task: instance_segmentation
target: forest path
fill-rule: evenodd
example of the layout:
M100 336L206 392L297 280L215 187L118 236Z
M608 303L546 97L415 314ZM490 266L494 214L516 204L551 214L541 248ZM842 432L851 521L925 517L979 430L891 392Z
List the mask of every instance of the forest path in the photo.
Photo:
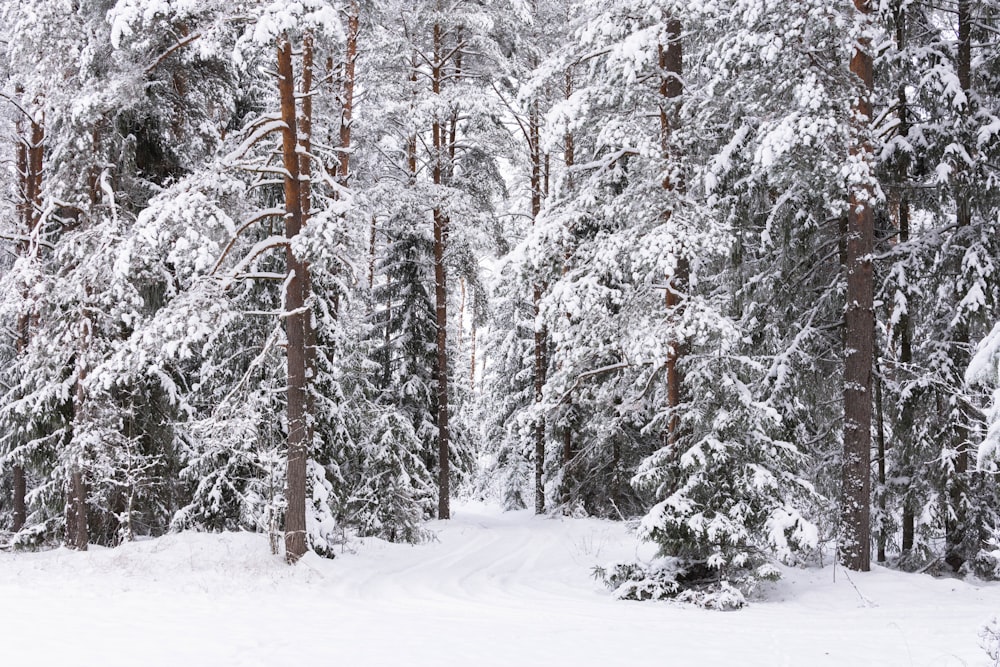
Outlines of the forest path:
M977 645L977 630L991 614L1000 613L1000 587L886 571L833 577L833 569L785 570L785 580L766 588L767 597L736 613L719 613L671 603L615 602L590 575L594 565L637 556L637 543L621 524L602 520L535 517L527 512L503 513L485 506L457 505L453 520L429 524L437 539L412 547L369 538L332 561L309 555L294 569L269 553L264 536L244 533L216 535L187 533L82 554L61 550L0 555L0 666L66 663L107 667L292 666L512 666L743 667L983 666L987 659Z

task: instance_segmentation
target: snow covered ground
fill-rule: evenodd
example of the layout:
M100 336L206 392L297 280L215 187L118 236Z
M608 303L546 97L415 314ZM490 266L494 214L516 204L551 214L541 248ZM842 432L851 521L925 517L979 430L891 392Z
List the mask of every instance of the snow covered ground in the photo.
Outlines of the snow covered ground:
M246 534L184 534L81 554L62 549L44 553L0 554L0 665L165 666L169 667L423 665L688 666L984 666L990 662L977 643L977 631L989 616L1000 613L1000 587L880 570L848 578L832 569L788 570L783 581L769 586L766 599L738 612L713 612L675 604L614 601L590 576L592 565L636 555L635 541L620 524L596 520L536 518L527 513L503 513L481 506L458 506L453 521L431 524L438 541L414 547L371 540L332 561L309 557L294 569L270 554L265 536Z

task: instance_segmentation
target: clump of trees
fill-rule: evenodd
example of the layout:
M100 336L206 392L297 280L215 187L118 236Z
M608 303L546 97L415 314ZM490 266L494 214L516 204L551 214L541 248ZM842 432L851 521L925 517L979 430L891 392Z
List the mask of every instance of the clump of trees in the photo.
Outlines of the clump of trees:
M1 523L15 546L109 544L171 530L243 528L267 533L292 563L310 549L329 554L346 532L419 542L427 518L447 519L456 490L498 497L510 508L640 518L640 536L659 545L658 561L615 564L603 573L621 596L642 598L684 595L708 605L737 606L755 581L776 576L773 561L804 562L833 541L844 566L868 570L871 557L894 566L997 576L998 497L990 478L996 419L985 411L995 374L998 279L994 33L998 11L991 0L801 3L794 15L772 0L687 3L665 0L491 2L360 0L254 3L123 0L82 5L0 2L12 38L3 44L2 118L10 140L0 219L3 243L0 431Z

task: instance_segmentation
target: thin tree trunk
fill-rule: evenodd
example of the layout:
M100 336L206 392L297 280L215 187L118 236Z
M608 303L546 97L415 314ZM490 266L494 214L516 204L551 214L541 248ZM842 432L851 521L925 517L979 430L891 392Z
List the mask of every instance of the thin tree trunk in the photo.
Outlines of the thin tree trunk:
M70 490L70 514L69 519L72 523L72 531L67 546L78 551L87 551L89 539L88 529L86 501L86 486L83 473L79 466L74 466L71 471Z
M375 215L371 217L369 232L369 260L368 285L369 291L373 290L375 278L376 260L376 241L377 223Z
M73 461L70 467L66 524L66 538L67 547L81 551L87 550L89 539L87 519L86 494L86 485L80 461ZM87 374L85 353L91 334L90 320L85 316L83 323L83 330L81 338L81 347L78 353L75 393L73 403L73 417L70 442L79 435L84 418L85 394L84 384Z
M13 523L12 530L16 533L22 530L26 521L26 479L24 469L21 465L15 465L12 470L13 476Z
M305 504L309 423L308 410L309 395L308 378L307 330L309 317L307 302L308 267L299 260L288 245L286 249L286 259L290 277L286 280L285 305L287 352L287 458L285 534L286 558L290 564L296 562L307 551ZM303 204L298 149L297 116L291 43L285 36L279 40L277 54L279 93L282 119L285 124L282 134L282 158L285 171L284 186L286 236L291 239L299 233L306 221L303 215Z
M447 331L447 278L444 260L448 223L447 215L439 206L435 206L433 213L433 243L435 286L437 408L439 481L438 519L450 519L449 405ZM433 184L439 188L443 185L446 131L436 114L432 126L433 161L432 174ZM432 93L440 96L444 70L441 60L442 46L442 27L437 21L433 28L433 41L434 57L432 71Z
M847 222L847 280L845 330L843 485L841 499L841 562L848 569L867 572L870 568L870 518L872 395L873 338L874 334L872 253L874 248L873 187L869 182L851 184ZM872 116L870 97L873 86L873 64L870 40L863 35L855 47L849 68L860 80L862 86L853 108L851 155L871 165L872 148L868 139L868 125ZM867 0L855 0L855 8L866 25L871 8Z
M907 186L909 178L909 162L905 155L900 162L898 179L902 187L897 202L897 220L900 245L909 242L910 232L909 226L910 208ZM899 361L903 375L908 373L908 368L912 361L912 350L908 295L903 291L904 311L898 319L897 334L899 344ZM909 487L904 492L902 502L902 523L901 560L906 561L913 550L915 526L915 510ZM900 408L900 414L895 435L899 445L908 451L912 447L913 401L912 397L906 397ZM901 53L906 46L907 27L906 0L899 0L896 5L896 36L897 48ZM909 113L905 86L900 84L897 94L897 104L899 119L898 135L907 138L909 131ZM912 467L909 472L912 480Z
M682 26L680 20L671 17L667 23L667 44L658 46L658 57L661 74L659 92L662 100L660 109L661 145L664 157L668 160L667 173L662 182L662 189L669 193L683 189L683 183L674 181L670 174L672 151L671 138L678 115L677 110L683 94L683 69ZM668 444L674 445L679 437L680 427L680 407L684 400L683 391L684 378L682 365L687 346L678 335L671 342L666 365L669 418L666 437ZM690 272L689 260L681 249L676 258L676 265L667 285L665 301L665 307L675 325L679 325L684 311L684 298L687 292ZM668 221L673 211L667 209L663 215L664 221Z
M955 422L953 448L956 453L948 481L949 511L945 516L946 550L945 562L957 573L966 561L965 541L971 530L968 524L968 511L969 434L966 426L963 406L958 402L955 409L961 414L950 416ZM956 68L960 86L968 99L971 89L971 20L969 0L957 0L958 35ZM971 223L971 204L967 186L960 169L955 193L958 234L965 234ZM968 364L969 330L964 318L960 315L954 331L952 352L958 368L965 368ZM959 113L967 116L969 108L968 103Z
M535 514L542 514L545 510L545 497L544 480L546 420L540 411L547 374L547 332L540 319L540 304L545 286L537 281L533 286L533 294L532 298L534 321L533 351L534 367L534 401L539 411L534 426L535 490ZM529 146L531 165L530 181L531 193L531 225L535 225L541 210L542 192L542 155L540 147L540 121L537 101L532 101L529 115Z
M902 525L901 556L905 560L912 551L914 545L915 529L915 506L908 488L904 494L902 508ZM912 352L910 316L908 312L909 304L906 303L907 311L899 319L900 351L899 360L904 372L908 372L908 368L912 362ZM906 397L901 407L898 427L905 440L905 446L912 447L913 403L912 397ZM900 200L899 211L899 235L900 243L908 243L910 234L909 225L909 202L905 192ZM901 92L901 98L905 107L905 93Z
M876 429L878 452L878 506L880 513L880 522L877 540L877 562L882 563L886 562L886 551L887 537L885 526L887 505L886 500L886 442L884 422L882 382L881 372L874 378L875 386Z
M407 159L408 183L411 187L416 184L417 166L417 137L415 131L407 139L406 155ZM415 50L411 55L410 72L409 80L411 85L412 95L410 107L410 114L416 113L417 95L417 86L419 67L420 64L418 55Z
M457 319L456 334L457 332L456 356L461 359L463 348L463 334L466 303L466 289L464 277L460 277L459 282L460 295L459 296L459 311Z
M476 365L477 329L475 315L474 313L471 321L470 344L470 390L474 391L476 386Z
M341 105L342 112L341 116L338 178L338 182L343 188L348 186L350 175L350 159L352 144L352 127L358 39L360 22L359 17L360 12L358 2L352 0L348 20L347 40L344 67L344 76Z

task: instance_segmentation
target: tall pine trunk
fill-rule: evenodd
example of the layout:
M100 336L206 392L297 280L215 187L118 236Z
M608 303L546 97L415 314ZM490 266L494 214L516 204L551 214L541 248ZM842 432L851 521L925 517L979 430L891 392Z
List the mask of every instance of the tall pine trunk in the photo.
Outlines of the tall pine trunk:
M870 570L871 438L873 399L872 369L874 357L873 269L871 256L874 248L873 188L870 175L865 173L862 182L851 183L847 221L846 256L847 284L845 326L844 406L840 560L847 569L866 571ZM862 32L855 46L849 69L859 80L859 90L853 106L850 151L851 158L870 168L873 160L868 128L872 115L870 98L873 86L873 64L870 40L865 31L869 27L871 8L867 0L854 0Z
M344 75L341 93L341 120L339 134L340 143L339 148L339 161L337 173L338 183L343 187L347 187L350 176L350 160L352 145L352 124L354 109L354 100L358 39L360 27L360 11L358 2L354 0L350 4L348 19L347 36L344 65Z
M448 319L447 314L447 278L444 260L447 239L448 217L438 203L433 210L433 243L435 294L436 336L436 382L439 480L438 519L450 519L449 390L447 336ZM443 185L446 131L439 116L435 114L432 126L432 143L433 151L432 182L438 189ZM440 22L435 22L433 29L433 61L431 73L432 92L436 97L440 95L445 72L442 60L443 38Z
M534 399L537 408L541 405L546 381L548 361L547 354L547 332L540 319L540 304L545 286L537 281L533 286L532 298L534 319L533 352L534 370ZM533 100L530 107L528 136L531 167L530 177L531 197L531 221L534 226L541 211L542 191L542 155L540 143L540 122L538 102ZM535 514L542 514L545 510L544 470L545 465L546 423L545 416L539 411L534 426L535 490Z
M969 483L969 431L960 397L956 397L952 418L955 422L953 446L955 454L947 480L948 502L949 511L945 513L946 563L957 573L965 563L967 556L966 541L976 529L969 525L968 499ZM971 91L971 20L969 0L957 0L958 33L957 56L957 73L960 86L966 98L966 105L961 114L967 116L969 112L969 95ZM971 205L968 189L960 170L959 182L955 191L957 234L967 237L968 229L971 225ZM968 350L970 337L968 324L960 312L953 336L952 354L959 369L967 367L969 360Z
M683 183L671 176L671 163L676 161L672 144L672 135L679 117L678 109L683 93L683 70L682 25L679 19L669 18L667 24L667 44L658 46L658 58L661 75L659 91L661 97L660 116L661 146L666 163L667 172L662 181L662 189L669 194L683 189ZM682 337L678 335L671 342L666 365L669 418L666 437L668 443L672 445L677 441L680 428L679 410L684 399L683 392L684 379L682 365L686 347ZM676 264L667 284L665 306L670 318L678 325L683 316L684 297L687 292L690 272L689 261L681 247L677 253ZM673 212L668 208L663 214L664 222L668 222Z
M286 280L285 299L287 378L287 458L285 536L286 558L290 564L296 562L307 551L305 504L309 426L308 333L310 318L308 307L308 266L298 259L289 244L286 248L286 259L289 276ZM277 65L281 118L285 125L282 131L282 160L284 169L285 229L287 238L291 239L298 235L307 221L303 213L303 194L300 168L298 126L291 42L284 36L278 40Z
M909 158L904 154L900 160L898 178L901 190L896 201L896 217L900 244L908 243L910 236L910 207L908 187L909 175ZM896 334L899 346L898 360L903 373L908 373L907 368L912 362L912 339L908 296L904 291L903 298L904 311L899 317ZM903 492L902 510L901 560L906 561L913 550L915 531L915 503L909 488ZM910 449L913 445L912 433L913 419L913 398L907 395L901 406L896 432L896 446ZM897 111L899 119L898 135L905 138L909 135L909 108L905 85L900 84L897 94ZM899 0L896 6L896 49L901 52L906 48L907 26L907 6L905 0Z
M86 499L86 484L81 460L73 460L70 465L70 475L67 492L66 537L67 547L81 551L87 551L89 540ZM85 405L86 395L84 384L87 375L86 360L86 349L90 341L92 331L89 317L83 317L80 345L77 354L76 383L73 404L73 422L70 430L69 443L77 438L85 418Z

